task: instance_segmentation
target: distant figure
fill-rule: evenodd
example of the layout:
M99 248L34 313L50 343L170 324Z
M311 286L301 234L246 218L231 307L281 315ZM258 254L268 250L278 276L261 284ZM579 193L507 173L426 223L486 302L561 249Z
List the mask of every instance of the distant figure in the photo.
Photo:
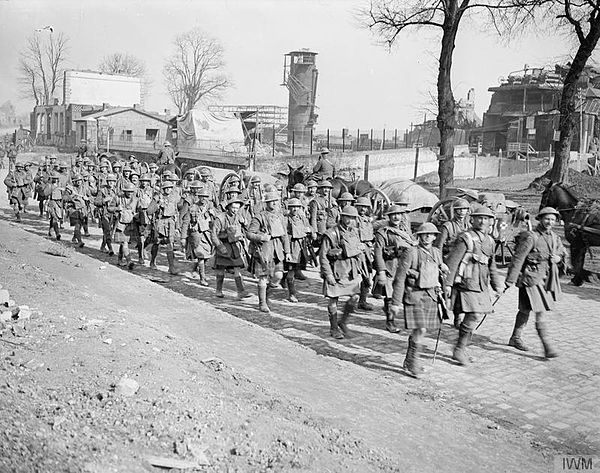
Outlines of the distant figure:
M6 154L6 151L3 144L1 142L0 145L0 169L4 169L5 167L4 158Z
M18 153L17 149L14 143L10 143L7 153L9 161L9 171L15 170L15 166Z
M81 139L81 141L77 151L77 157L79 157L83 158L87 156L88 150L87 142L85 139Z
M328 160L327 156L330 152L328 148L325 147L321 149L320 154L318 160L316 164L313 168L313 173L315 178L319 178L317 180L330 179L334 176L335 172L335 168L333 164Z
M175 154L170 142L166 140L163 145L163 149L158 152L157 162L159 166L170 165L175 163Z

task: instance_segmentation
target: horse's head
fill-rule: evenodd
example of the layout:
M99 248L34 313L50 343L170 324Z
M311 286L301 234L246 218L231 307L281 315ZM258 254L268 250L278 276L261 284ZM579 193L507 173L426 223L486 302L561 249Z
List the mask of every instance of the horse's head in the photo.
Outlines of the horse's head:
M304 164L298 167L294 167L288 163L288 168L289 170L287 174L282 172L278 173L280 175L287 178L287 190L290 191L294 185L300 183L304 183L306 178L306 172L304 169Z
M546 186L543 192L539 209L540 210L545 207L552 207L560 211L561 210L573 209L576 205L578 200L573 194L569 188L561 182L553 183L551 180Z

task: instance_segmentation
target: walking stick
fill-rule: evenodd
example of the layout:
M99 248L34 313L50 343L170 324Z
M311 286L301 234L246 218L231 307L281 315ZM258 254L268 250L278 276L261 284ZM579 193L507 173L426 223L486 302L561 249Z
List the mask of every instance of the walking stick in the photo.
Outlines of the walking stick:
M434 364L436 359L438 348L441 332L442 325L440 323L440 327L439 327L437 336L436 343L433 356L432 365Z
M504 293L505 293L508 288L506 288L497 296L492 304L492 306L493 308ZM480 322L475 329L475 331L482 325L486 318L488 314L484 314L484 316Z

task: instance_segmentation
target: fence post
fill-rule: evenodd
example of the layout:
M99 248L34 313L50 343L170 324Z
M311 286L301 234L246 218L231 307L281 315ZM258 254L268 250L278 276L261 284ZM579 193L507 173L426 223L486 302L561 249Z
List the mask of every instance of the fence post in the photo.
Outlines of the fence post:
M311 126L310 133L310 153L312 156L313 150L313 129Z
M383 132L382 145L381 149L384 150L385 148L385 135L386 135L385 131L386 131L384 127Z
M295 132L293 129L292 134L292 158L295 154Z
M342 128L342 154L345 150L345 128Z
M498 167L498 177L501 177L502 159L502 155L500 152L499 156Z
M272 145L272 155L274 158L275 152L275 140L276 134L275 129L275 125L273 125L273 132L272 136L273 140Z
M364 171L363 175L364 175L363 179L366 181L368 181L369 175L369 162L370 158L368 154L365 155L364 166Z
M414 168L414 172L413 181L416 181L418 170L419 152L419 146L416 147L415 159Z
M397 149L397 129L395 129L394 132L394 149Z
M475 153L474 157L473 172L473 179L476 179L477 175L477 156Z
M360 129L357 129L357 133L356 146L356 151L359 151L360 135Z
M370 149L372 152L373 148L373 129L370 129Z
M331 147L330 146L330 133L328 128L327 130L327 148Z

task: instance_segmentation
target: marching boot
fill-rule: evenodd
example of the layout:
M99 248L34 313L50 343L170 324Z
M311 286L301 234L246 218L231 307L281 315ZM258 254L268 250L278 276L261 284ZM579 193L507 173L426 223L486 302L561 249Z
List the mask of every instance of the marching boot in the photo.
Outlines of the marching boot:
M137 247L138 257L138 264L143 265L145 265L144 249L141 243L139 243Z
M157 269L156 262L156 260L158 253L159 248L158 245L152 245L151 250L150 268L155 269ZM109 244L109 248L112 250L110 243Z
M44 216L44 210L43 212L44 206L44 201L40 201L38 205L39 209L39 216L42 217Z
M288 273L284 273L284 275L281 280L280 283L281 288L286 289L288 288L288 281L287 274L290 274Z
M56 236L56 240L59 241L61 240L61 235L59 230L59 226L57 222L54 222L53 226L53 230L54 230Z
M471 332L466 330L461 324L459 333L459 337L456 345L454 349L452 358L458 362L461 366L467 365L469 361L465 351L467 345L471 334Z
M363 282L364 283L361 283L359 300L358 304L358 308L365 311L372 311L373 309L373 305L367 302L367 297L370 289L369 285L368 285Z
M265 283L265 285L259 284L258 287L259 309L262 312L266 313L270 313L270 309L267 303L267 287Z
M536 328L544 349L546 359L549 359L558 357L558 353L550 346L548 339L547 328L544 322L540 323L536 323Z
M344 335L340 330L338 326L337 315L337 310L334 309L333 312L329 307L328 310L330 325L330 334L333 338L338 339L343 339Z
M523 330L528 322L529 314L519 311L516 316L513 332L509 340L508 345L514 347L519 350L524 351L529 351L529 347L522 341L521 337Z
M176 263L175 258L174 251L168 251L166 252L168 263L169 268L168 270L169 274L174 275L178 275L179 273Z
M130 254L129 254L125 256L126 265L128 269L129 270L133 270L135 266L135 265L131 258Z
M460 315L460 314L455 312L454 315L453 321L453 325L455 329L460 329L461 320Z
M356 306L355 300L351 298L345 303L343 312L341 317L338 322L338 326L341 330L343 332L344 336L350 338L351 334L347 326L347 324L350 314L355 310Z
M409 342L406 357L403 364L403 368L414 378L419 378L422 372L422 368L420 358L420 346L414 342L413 336L409 336Z
M106 250L106 238L103 236L101 245L100 250L101 252L105 252Z
M206 277L206 271L205 262L204 260L200 260L197 267L198 269L198 273L200 277L200 282L199 282L201 286L208 287L209 283Z
M222 290L223 288L224 278L224 274L217 274L216 281L216 291L215 296L218 298L224 298L224 295Z
M293 303L297 303L298 301L297 294L295 286L295 277L294 273L290 271L287 275L286 280L287 278L287 283L288 291L289 295L288 300Z
M294 271L294 275L295 279L303 281L307 279L307 277L303 274L302 270L298 269Z
M242 278L241 276L237 276L236 278L235 276L235 282L237 290L237 297L239 300L251 297L251 294L250 294L245 290Z
M79 248L85 247L84 246L84 242L83 242L80 229L76 229L78 230L74 230L74 238L75 238Z
M117 262L118 266L122 266L123 264L123 250L122 246L119 246L118 255L118 260Z
M83 225L84 235L86 237L90 237L90 235L87 223Z
M386 317L386 330L391 333L398 333L402 330L395 324L395 317L389 309L391 299L387 297L384 300L384 305L383 310Z

